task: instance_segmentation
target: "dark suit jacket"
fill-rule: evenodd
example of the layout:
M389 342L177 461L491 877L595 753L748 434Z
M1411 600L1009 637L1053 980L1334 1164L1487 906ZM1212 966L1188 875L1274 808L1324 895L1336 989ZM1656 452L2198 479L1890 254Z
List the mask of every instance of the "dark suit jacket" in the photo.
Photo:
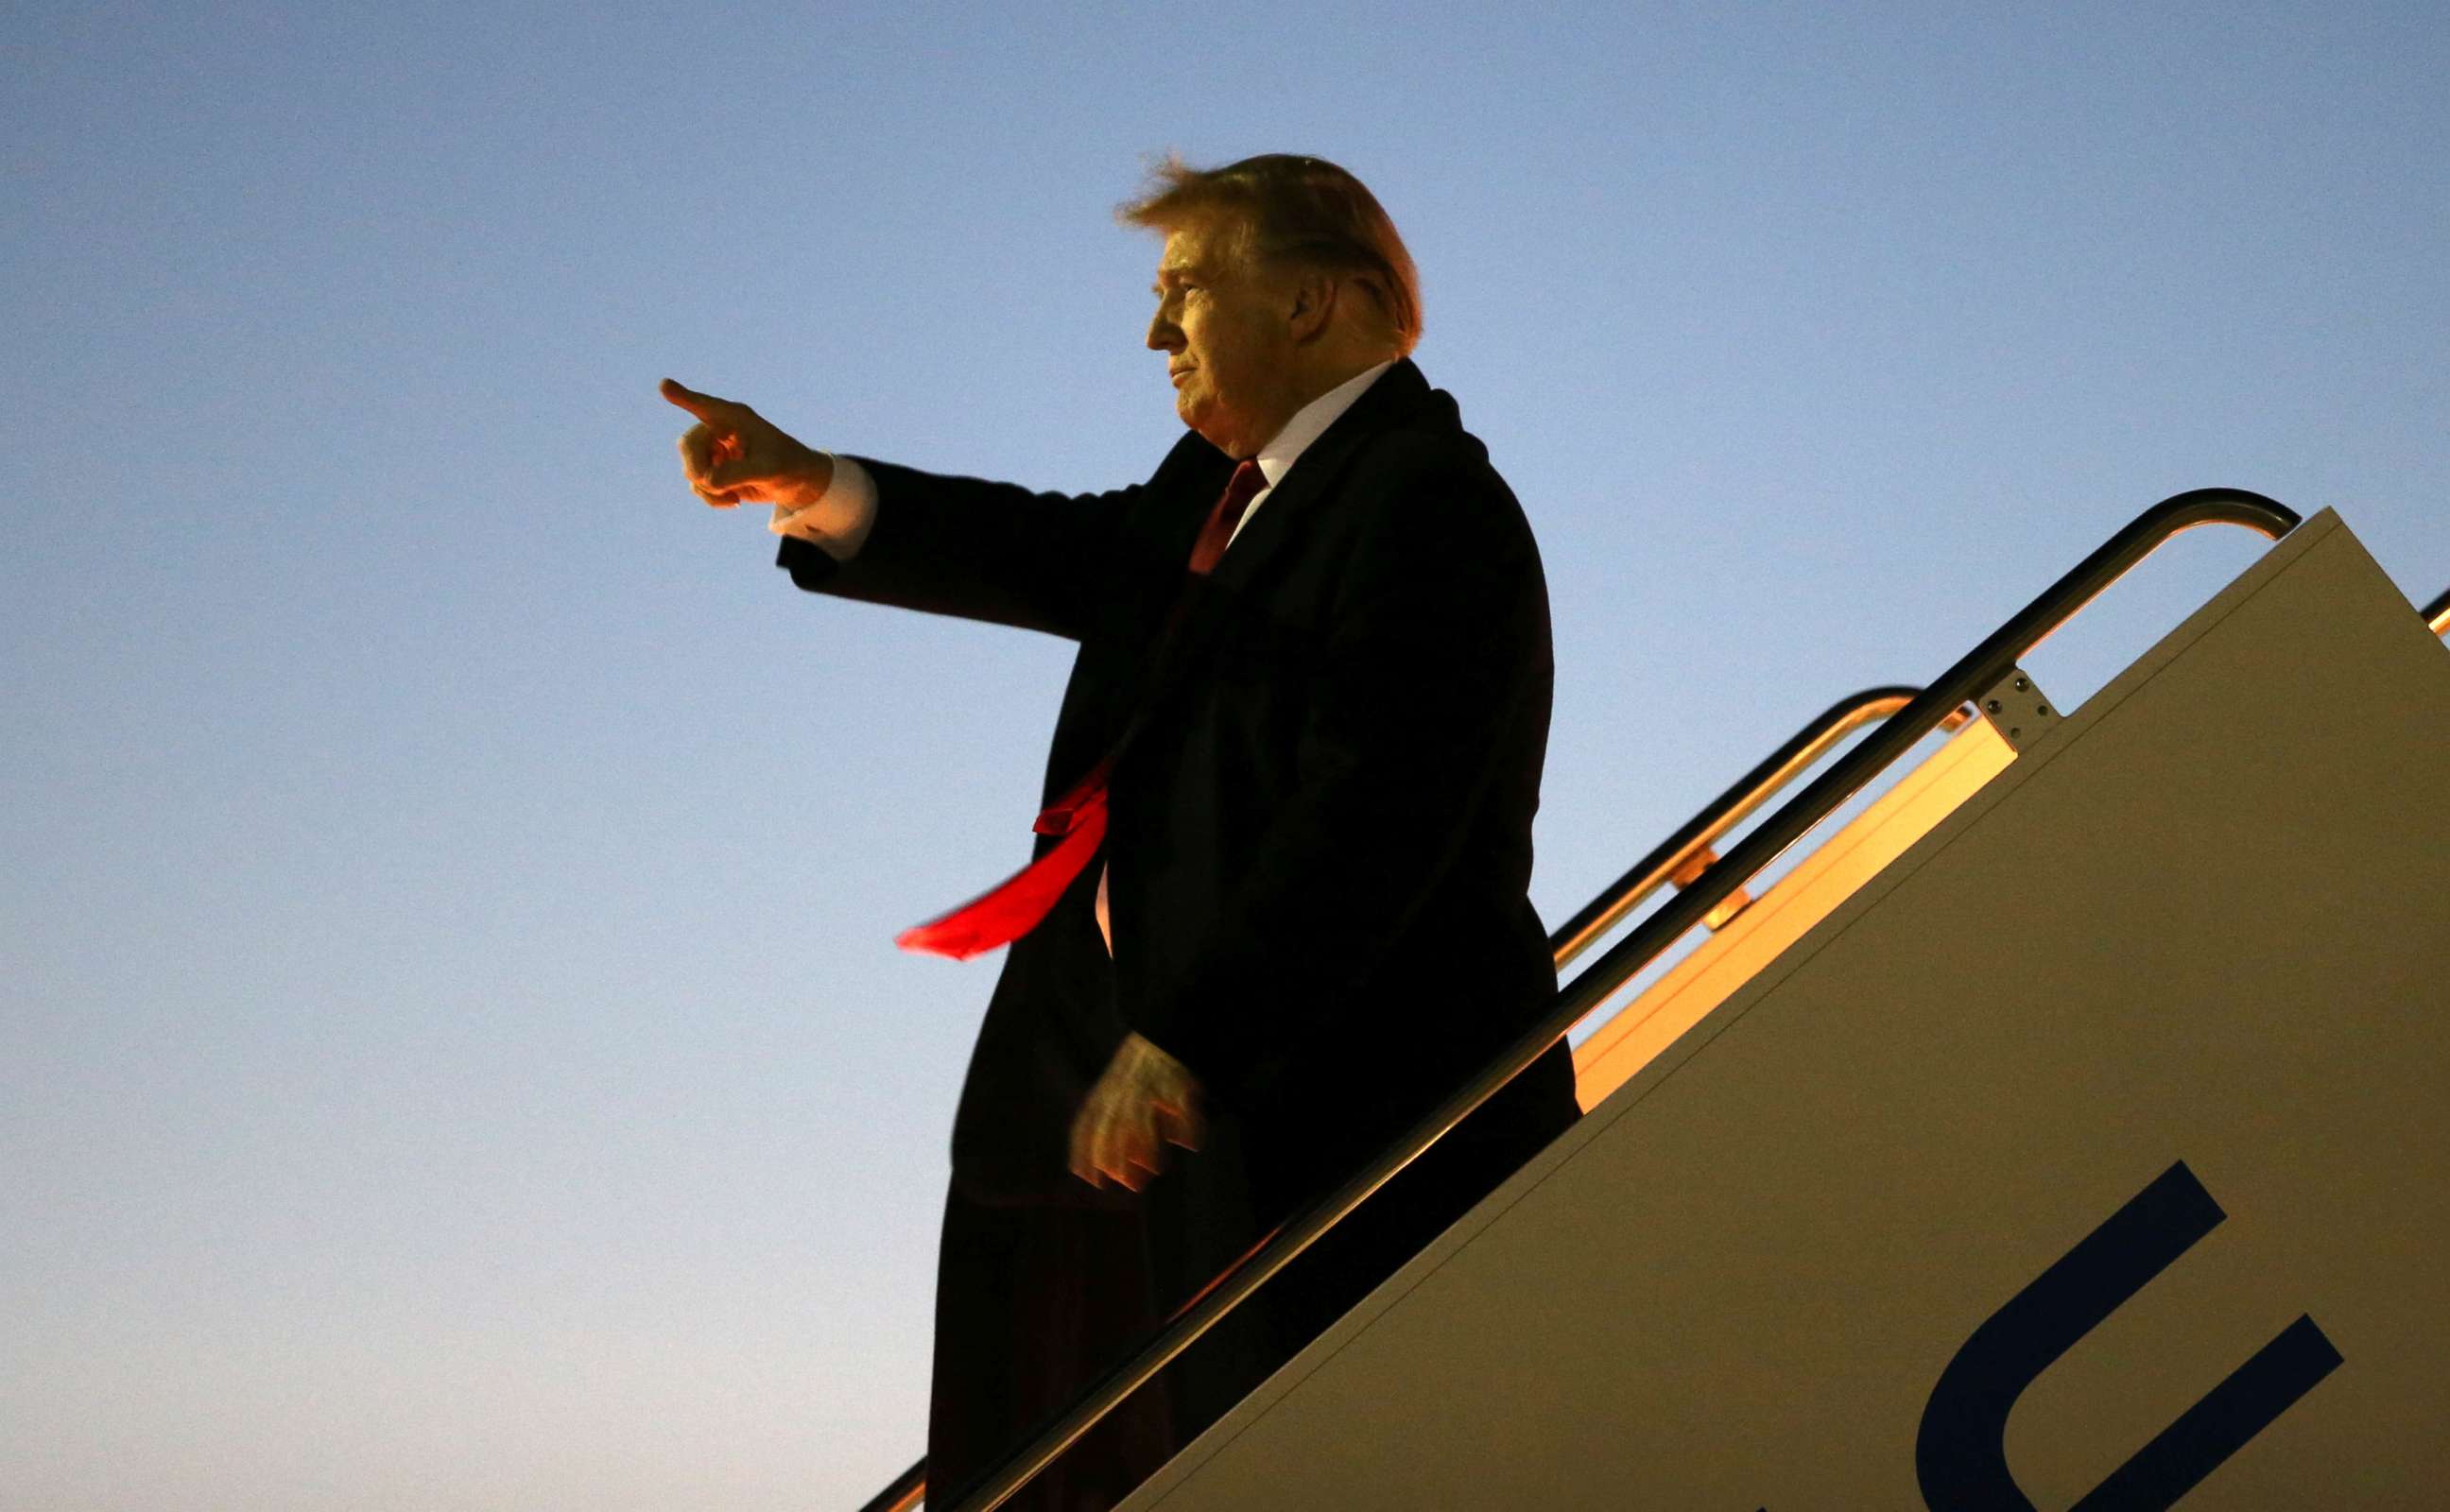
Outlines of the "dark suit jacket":
M1110 785L1112 962L1093 923L1094 863L1040 928L1010 948L974 1053L954 1133L954 1191L971 1203L1135 1206L1128 1194L1095 1196L1065 1169L1072 1113L1126 1030L1136 1030L1191 1068L1241 1162L1247 1212L1213 1223L1212 1243L1157 1249L1160 1310L1206 1280L1213 1265L1380 1149L1525 1029L1556 987L1546 936L1526 899L1553 665L1544 575L1523 512L1448 397L1403 360L1379 379L1305 452L1206 580L1188 577L1190 546L1234 463L1188 433L1143 485L1075 497L869 462L881 501L871 535L849 563L787 540L780 560L803 589L1047 631L1080 643L1044 775L1049 801L1124 743ZM1570 1064L1562 1046L1416 1167L1410 1207L1441 1224L1573 1119ZM1358 1270L1308 1311L1327 1315L1409 1254L1416 1234L1356 1250ZM982 886L1013 862L982 839ZM1197 1191L1198 1175L1168 1173L1150 1191ZM1162 630L1184 593L1188 607L1170 640Z

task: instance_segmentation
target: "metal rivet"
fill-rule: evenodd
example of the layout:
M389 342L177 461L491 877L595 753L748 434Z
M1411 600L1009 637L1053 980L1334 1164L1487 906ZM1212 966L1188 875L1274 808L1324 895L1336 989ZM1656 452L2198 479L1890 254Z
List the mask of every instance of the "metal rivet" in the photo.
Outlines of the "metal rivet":
M2051 712L2047 705L2037 705L2035 711L2037 715L2045 718L2049 717Z
M2020 676L2014 680L2015 690L2022 691L2029 689L2030 684L2027 678Z
M2002 706L1999 700L1993 699L1986 701L1985 707L1988 711L1994 714L2000 712Z

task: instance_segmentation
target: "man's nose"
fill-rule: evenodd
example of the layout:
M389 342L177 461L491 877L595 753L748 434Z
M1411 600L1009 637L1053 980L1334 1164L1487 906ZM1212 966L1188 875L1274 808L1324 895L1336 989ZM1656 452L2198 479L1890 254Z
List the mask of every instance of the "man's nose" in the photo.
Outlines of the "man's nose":
M1180 329L1161 314L1153 317L1144 343L1151 350L1172 352L1180 350L1183 343Z

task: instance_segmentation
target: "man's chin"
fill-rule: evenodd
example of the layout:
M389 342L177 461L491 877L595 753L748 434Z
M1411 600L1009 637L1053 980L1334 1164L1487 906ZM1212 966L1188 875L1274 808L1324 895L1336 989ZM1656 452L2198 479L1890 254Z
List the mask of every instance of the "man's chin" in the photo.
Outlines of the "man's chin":
M1176 411L1183 423L1228 456L1240 457L1252 455L1250 451L1237 449L1238 434L1229 416L1212 401L1196 399L1190 395L1177 393Z

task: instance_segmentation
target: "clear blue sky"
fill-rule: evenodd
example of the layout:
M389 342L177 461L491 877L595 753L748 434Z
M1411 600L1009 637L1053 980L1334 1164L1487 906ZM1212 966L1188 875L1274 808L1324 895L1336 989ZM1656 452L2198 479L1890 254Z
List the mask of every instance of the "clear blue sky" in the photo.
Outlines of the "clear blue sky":
M1535 899L1552 922L1839 692L1932 675L2137 511L2178 489L2226 482L2342 514L2413 598L2450 585L2450 21L2438 4L1787 6L688 7L19 6L0 70L0 1507L782 1509L854 1505L921 1448L934 1230L951 1102L994 968L898 956L890 936L1017 863L1067 649L1054 641L799 596L755 518L700 507L679 482L660 376L747 400L815 443L1054 487L1138 478L1176 435L1160 359L1140 349L1155 245L1110 220L1151 152L1312 151L1356 169L1390 207L1426 274L1425 371L1452 392L1529 509L1549 564L1562 666ZM2197 533L2044 650L2042 682L2071 703L2253 557L2253 541Z

